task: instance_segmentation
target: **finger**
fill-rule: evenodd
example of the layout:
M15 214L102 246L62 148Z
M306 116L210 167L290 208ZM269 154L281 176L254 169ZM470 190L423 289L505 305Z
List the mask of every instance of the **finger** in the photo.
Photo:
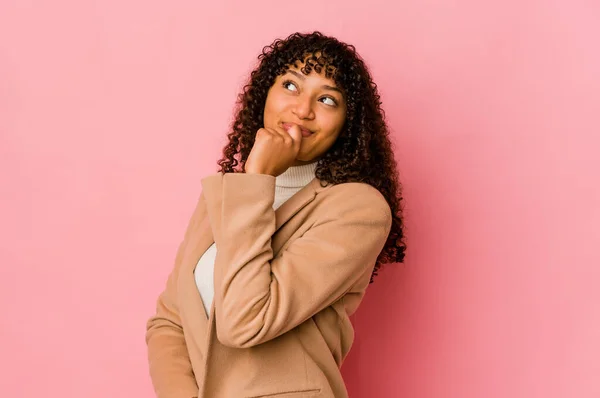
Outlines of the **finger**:
M300 141L302 137L301 131L298 125L293 124L288 131L286 128L280 126L276 126L275 130L277 134L281 135L286 143L289 143L293 145L297 144L296 140L297 142L298 140L297 138L298 136ZM296 135L296 133L290 130L295 129L293 128L298 129L298 131L299 135Z
M301 130L299 126L294 124L287 132L289 135L293 140L293 145L296 150L298 150L300 146L302 139L302 134Z
M284 143L293 145L293 139L290 135L284 128L278 126L275 128L267 128L270 133L275 137L282 139Z
M265 130L269 132L271 135L276 136L285 137L284 133L286 132L284 131L280 131L276 128L265 127Z

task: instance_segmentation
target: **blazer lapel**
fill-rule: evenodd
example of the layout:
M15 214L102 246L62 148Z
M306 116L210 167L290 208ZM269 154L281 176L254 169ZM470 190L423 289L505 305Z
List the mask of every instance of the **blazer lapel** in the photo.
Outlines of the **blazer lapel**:
M196 333L191 333L189 337L197 346L198 350L204 354L203 345L204 337L208 328L208 318L200 295L196 283L194 273L195 268L199 260L204 253L214 242L206 211L206 204L202 198L198 199L201 201L200 206L203 206L201 220L196 229L189 235L187 244L183 255L180 273L178 281L179 301L182 322L186 323L185 327L190 330L194 330Z

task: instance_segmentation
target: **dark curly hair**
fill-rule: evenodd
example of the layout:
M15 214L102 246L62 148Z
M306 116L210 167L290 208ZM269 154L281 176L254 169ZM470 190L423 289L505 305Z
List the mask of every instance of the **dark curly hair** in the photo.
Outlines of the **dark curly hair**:
M218 161L221 173L244 172L245 163L254 144L256 132L263 127L263 115L268 91L279 75L285 74L291 65L303 64L301 71L307 75L313 70L333 79L338 87L343 91L347 105L347 110L345 123L335 143L317 162L316 177L325 182L335 184L350 182L361 182L369 184L381 192L390 206L393 218L391 229L386 243L378 257L371 278L372 283L381 266L386 263L403 262L406 246L404 241L403 228L401 187L384 114L377 88L366 65L353 46L316 31L308 34L295 33L284 39L278 39L264 49L258 57L258 66L251 72L249 81L239 95L236 105L236 115L228 135L229 142L223 149L223 158Z

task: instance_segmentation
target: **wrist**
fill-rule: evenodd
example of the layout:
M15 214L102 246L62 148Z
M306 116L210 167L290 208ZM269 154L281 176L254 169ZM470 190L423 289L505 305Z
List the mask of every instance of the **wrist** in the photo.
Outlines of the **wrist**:
M269 175L274 176L274 174L272 173L270 173L265 170L249 168L245 169L245 171L246 174L256 174Z

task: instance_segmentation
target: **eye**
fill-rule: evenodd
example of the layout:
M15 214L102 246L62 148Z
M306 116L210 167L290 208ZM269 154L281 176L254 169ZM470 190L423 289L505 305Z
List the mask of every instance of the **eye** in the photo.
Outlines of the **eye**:
M319 100L323 100L323 103L327 104L325 105L336 106L337 104L337 103L333 98L329 97L323 97ZM329 103L328 103L324 101L329 101Z
M286 89L292 91L297 91L297 87L295 83L289 80L287 80L283 82L282 86ZM294 87L292 89L288 88L290 87Z

